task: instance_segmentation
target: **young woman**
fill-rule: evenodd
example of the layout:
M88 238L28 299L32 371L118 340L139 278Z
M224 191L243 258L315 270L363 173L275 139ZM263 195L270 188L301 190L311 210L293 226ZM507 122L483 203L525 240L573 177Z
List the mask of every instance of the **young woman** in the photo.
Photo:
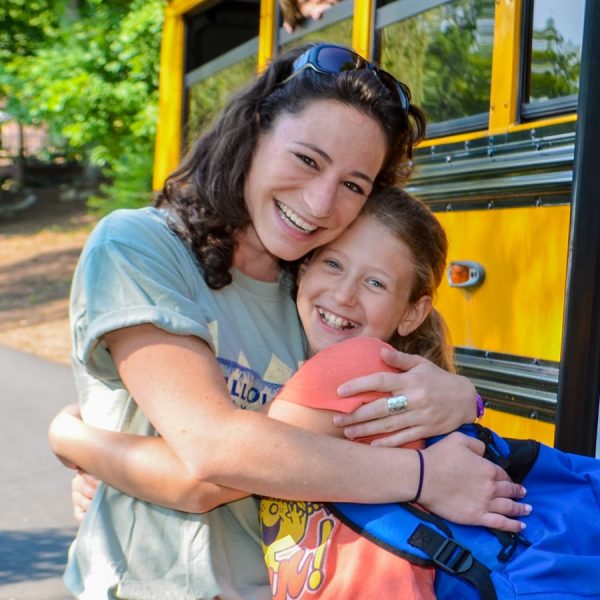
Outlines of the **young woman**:
M414 452L389 448L371 448L311 433L276 421L252 410L268 402L305 356L305 345L281 261L294 261L336 237L355 219L374 185L401 182L408 174L412 146L423 134L424 120L402 84L344 47L319 45L297 49L273 62L255 82L231 100L211 130L200 139L180 169L167 182L157 208L113 213L98 226L82 255L73 283L72 306L74 365L83 419L94 425L142 435L160 434L169 451L183 464L196 492L196 505L211 511L201 516L169 511L150 504L155 499L162 501L172 472L166 469L151 481L139 469L128 470L125 457L98 463L99 476L122 473L121 489L150 501L145 503L107 486L101 486L80 529L72 551L66 577L72 593L86 597L266 598L270 596L260 545L255 502L227 488L286 498L380 502L411 499L420 472ZM517 530L522 507L510 498L521 496L522 488L481 457L482 444L457 435L426 451L428 467L422 503L432 510L466 521ZM393 353L387 361L409 373L377 374L348 384L347 393L373 388L385 395L402 393L411 399L410 411L390 417L385 400L374 404L380 432L391 424L408 426L407 438L449 431L475 415L474 389L465 379L444 372L426 361ZM152 442L142 460L155 461ZM338 466L343 458L353 466L341 473Z

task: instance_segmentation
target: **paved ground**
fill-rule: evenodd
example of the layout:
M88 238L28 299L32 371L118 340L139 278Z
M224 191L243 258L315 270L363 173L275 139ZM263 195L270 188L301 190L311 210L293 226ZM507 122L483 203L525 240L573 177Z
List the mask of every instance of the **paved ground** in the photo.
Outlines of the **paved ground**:
M69 544L76 531L70 512L69 495L70 474L52 455L47 445L46 430L51 417L65 404L75 398L74 386L69 368L0 345L0 600L66 600L70 597L61 580Z

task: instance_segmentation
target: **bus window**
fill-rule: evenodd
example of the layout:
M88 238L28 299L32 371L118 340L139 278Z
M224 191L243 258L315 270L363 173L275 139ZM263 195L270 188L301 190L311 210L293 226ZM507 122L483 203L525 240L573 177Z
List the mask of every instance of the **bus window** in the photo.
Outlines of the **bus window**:
M224 104L235 91L240 88L255 75L257 66L256 57L256 47L253 46L251 56L246 56L221 69L215 68L214 73L203 78L188 87L188 96L186 138L186 147L203 131L209 126Z
M310 42L328 42L352 46L352 30L353 0L345 0L327 10L319 21L306 20L301 27L295 29L293 33L286 32L282 27L279 33L280 51L284 51L302 44Z
M207 128L231 94L241 87L255 75L257 67L256 53L258 45L259 11L259 1L230 1L220 3L207 10L196 12L186 18L186 65L185 69L186 111L184 144L186 148L201 132Z
M208 9L198 10L186 16L186 74L252 39L257 36L259 25L259 0L245 1L228 0L220 3Z
M486 129L488 119L494 27L494 0L452 0L425 11L416 4L400 0L379 7L376 17L376 37L380 65L408 84L412 92L414 102L425 110L428 118L430 136L477 129Z
M535 0L525 5L526 41L525 55L530 59L523 62L524 72L522 76L524 84L522 113L524 118L532 118L576 110L579 81L585 0L574 0L567 2L563 0Z

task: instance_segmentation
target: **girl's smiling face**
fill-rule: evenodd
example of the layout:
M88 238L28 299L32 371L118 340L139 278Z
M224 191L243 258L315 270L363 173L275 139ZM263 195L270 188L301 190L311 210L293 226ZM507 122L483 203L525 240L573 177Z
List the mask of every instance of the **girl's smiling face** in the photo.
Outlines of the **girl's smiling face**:
M372 336L388 342L395 332L406 335L418 327L431 310L431 297L424 296L411 305L410 300L414 277L413 258L408 246L374 218L366 216L358 218L342 235L324 247L317 250L308 263L301 268L297 299L298 312L307 336L311 353L315 353L334 343L356 336Z
M236 252L236 263L243 263L244 257L260 256L265 250L275 263L277 259L294 260L337 237L355 219L363 205L383 164L387 150L387 143L383 130L373 118L341 102L330 100L311 101L300 113L283 113L277 118L272 129L260 136L244 186L244 195L252 223L240 238Z

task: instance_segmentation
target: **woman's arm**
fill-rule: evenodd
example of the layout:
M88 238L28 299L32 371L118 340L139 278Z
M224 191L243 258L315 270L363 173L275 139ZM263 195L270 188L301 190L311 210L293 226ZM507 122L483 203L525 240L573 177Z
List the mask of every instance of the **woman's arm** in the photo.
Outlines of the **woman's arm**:
M418 460L413 450L371 448L298 429L249 411L240 411L232 405L220 368L210 349L198 338L172 335L147 324L111 332L106 339L120 375L142 410L186 468L192 478L264 495L304 500L371 502L406 501L414 496L419 474ZM481 458L483 443L456 434L425 451L427 467L422 500L426 507L443 516L451 516L455 521L482 524L517 531L521 524L504 516L519 516L528 511L510 498L522 496L522 487L512 483L501 469Z
M222 504L247 496L248 492L242 492L211 483L203 483L190 476L174 453L159 437L140 436L101 429L85 424L67 407L52 420L49 430L49 440L52 450L65 465L73 468L77 467L127 494L155 504L187 512L202 513ZM76 517L87 509L85 500L94 494L88 481L84 491L85 482L80 481L73 500Z
M387 436L374 441L373 445L397 447L421 439L447 433L466 423L473 422L476 417L476 390L467 378L447 372L420 356L384 349L381 355L387 364L402 372L397 373L387 372L364 376L351 380L339 388L338 393L343 396L351 396L362 392L376 390L383 393L381 399L362 406L351 414L334 416L334 423L341 428L349 439L392 432ZM401 412L390 416L387 407L387 397L401 394L407 397L409 406Z

